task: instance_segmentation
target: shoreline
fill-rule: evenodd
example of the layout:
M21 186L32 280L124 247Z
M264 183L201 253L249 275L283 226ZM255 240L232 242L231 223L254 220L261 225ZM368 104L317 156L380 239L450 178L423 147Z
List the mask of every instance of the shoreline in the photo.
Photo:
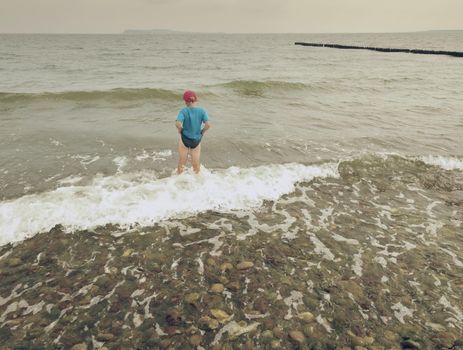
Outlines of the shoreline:
M458 199L460 173L422 165L392 157L366 166L358 160L344 163L340 170L341 177L327 182L319 179L298 184L296 191L275 202L267 201L258 211L230 214L209 211L183 220L170 220L136 232L123 234L113 225L67 235L57 227L14 246L0 247L0 339L6 348L19 347L93 349L101 348L114 349L293 349L391 349L412 348L427 349L462 348L463 267L456 247L461 246L461 214L462 198ZM393 209L386 205L391 198L397 198ZM369 174L368 181L363 180L365 171Z

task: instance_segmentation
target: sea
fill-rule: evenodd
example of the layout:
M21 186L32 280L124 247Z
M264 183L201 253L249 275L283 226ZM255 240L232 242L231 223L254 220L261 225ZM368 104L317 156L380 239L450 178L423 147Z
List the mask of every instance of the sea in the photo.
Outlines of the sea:
M326 348L366 346L436 349L463 347L463 59L454 57L296 46L295 41L303 42L435 50L463 51L463 31L431 31L411 33L371 34L203 34L199 33L121 34L0 34L0 344L0 348L69 348L82 343L90 349L152 349L255 349ZM209 115L211 127L201 142L201 173L176 174L179 137L174 124L185 90L194 90Z

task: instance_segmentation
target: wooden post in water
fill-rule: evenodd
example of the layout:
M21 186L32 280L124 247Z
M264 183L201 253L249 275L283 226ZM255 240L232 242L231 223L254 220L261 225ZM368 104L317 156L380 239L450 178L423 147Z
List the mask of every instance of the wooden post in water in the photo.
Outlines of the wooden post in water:
M388 48L360 46L344 45L334 44L312 43L299 42L295 42L295 45L309 46L314 47L323 47L341 49L346 49L367 50L383 52L397 52L417 54L438 55L445 55L455 57L463 57L463 52L455 51L437 51L433 50L411 49Z

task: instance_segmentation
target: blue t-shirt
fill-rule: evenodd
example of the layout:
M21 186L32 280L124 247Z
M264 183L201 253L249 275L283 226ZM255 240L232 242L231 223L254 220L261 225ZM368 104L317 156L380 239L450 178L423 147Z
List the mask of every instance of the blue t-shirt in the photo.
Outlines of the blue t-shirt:
M190 139L197 140L201 139L201 125L209 120L206 110L200 107L184 107L179 113L176 120L182 122L182 131L183 135Z

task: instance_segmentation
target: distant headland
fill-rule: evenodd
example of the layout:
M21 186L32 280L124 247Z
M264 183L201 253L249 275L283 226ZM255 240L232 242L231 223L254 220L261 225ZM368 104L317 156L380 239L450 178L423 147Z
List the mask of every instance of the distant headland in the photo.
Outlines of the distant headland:
M172 34L187 33L191 33L189 32L179 31L175 30L163 29L127 29L121 34Z

